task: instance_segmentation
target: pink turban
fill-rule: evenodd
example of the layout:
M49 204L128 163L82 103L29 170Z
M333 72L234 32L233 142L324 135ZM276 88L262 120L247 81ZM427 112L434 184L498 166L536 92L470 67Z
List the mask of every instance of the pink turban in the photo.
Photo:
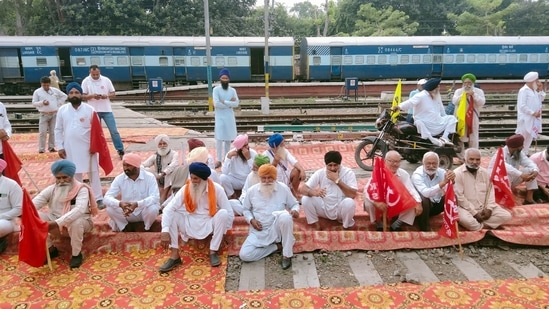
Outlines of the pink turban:
M7 162L5 160L1 159L0 160L0 173L2 173L7 166Z
M233 141L233 145L237 150L240 149L247 144L248 144L248 135L246 134L241 135L237 136L235 140Z
M128 153L123 156L123 162L124 162L135 167L140 168L141 164L141 159L137 154L133 153Z

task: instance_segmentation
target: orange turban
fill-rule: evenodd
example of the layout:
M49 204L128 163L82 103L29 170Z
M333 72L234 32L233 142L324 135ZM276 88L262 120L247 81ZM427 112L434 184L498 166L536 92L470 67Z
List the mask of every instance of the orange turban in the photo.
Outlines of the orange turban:
M276 167L271 164L264 164L259 168L258 173L259 176L262 177L270 176L275 179L277 178L277 172Z

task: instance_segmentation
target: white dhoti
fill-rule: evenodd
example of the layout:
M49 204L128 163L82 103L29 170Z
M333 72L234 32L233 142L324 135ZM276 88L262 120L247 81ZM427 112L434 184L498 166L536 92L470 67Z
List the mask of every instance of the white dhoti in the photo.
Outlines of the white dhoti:
M259 260L271 254L277 250L277 246L276 243L281 242L283 250L282 255L289 258L293 256L293 247L295 243L295 238L293 234L293 220L290 213L284 211L277 216L277 217L270 227L265 228L261 231L257 231L250 226L250 233L243 244L239 253L239 256L241 260L249 262Z
M14 220L10 220L0 219L0 238L1 238L17 230L17 226L14 222Z
M497 206L492 210L492 214L490 218L480 223L476 220L470 212L458 206L459 224L466 229L470 231L476 231L480 230L485 226L494 229L507 222L513 218L510 212L499 206Z
M91 218L81 217L76 219L71 223L66 226L67 228L71 243L72 256L76 256L80 254L82 249L82 244L85 233L91 231L93 227L93 223ZM57 218L50 213L38 211L40 218L44 221L54 221L59 218ZM47 241L47 247L51 247L52 243L50 234L48 234Z
M233 211L236 214L234 215L242 216L243 214L244 209L242 203L239 199L230 199L229 202Z
M133 213L126 217L123 212L122 208L118 207L107 207L107 213L110 219L109 221L109 225L113 231L117 232L119 231L123 231L126 226L129 222L144 222L144 229L148 231L157 218L159 213L159 206L156 204L147 207L143 208L143 210L137 214Z
M349 198L345 198L341 201L330 211L328 211L323 199L319 197L314 197L302 196L302 205L309 225L318 222L318 217L320 217L332 220L337 220L343 223L343 228L349 228L355 225L354 217L356 208L354 199Z
M440 121L435 122L431 120L426 119L414 118L414 123L418 131L421 135L421 139L428 139L440 134L447 135L456 132L456 127L457 119L452 115L441 116Z
M538 189L538 185L536 179L526 182L523 181L521 177L519 176L508 175L508 176L510 183L511 188L515 188L516 187L524 182L525 183L527 191L528 190L534 190ZM526 169L521 169L522 172L529 173L533 171L529 168L524 168Z
M237 190L241 190L243 187L246 179L239 179L231 175L221 174L220 177L221 184L223 187L227 196L229 197L233 195L236 189Z
M193 222L191 218L194 215L189 213L183 208L176 210L173 214L173 219L172 223L169 227L169 232L171 241L170 248L179 249L179 234L183 241L188 242L189 238L202 239L206 238L209 234L213 233L210 244L210 250L214 251L218 251L225 233L232 224L232 218L226 209L219 209L215 215L205 222L202 218L200 222L200 232L208 231L207 233L195 234L199 229L193 227ZM211 225L206 229L204 224Z
M89 184L92 189L94 196L94 197L96 201L101 200L103 199L103 195L100 178L99 173L99 171L95 170L97 171L92 171L87 173L89 180ZM75 173L74 178L76 180L80 182L83 182L83 173Z

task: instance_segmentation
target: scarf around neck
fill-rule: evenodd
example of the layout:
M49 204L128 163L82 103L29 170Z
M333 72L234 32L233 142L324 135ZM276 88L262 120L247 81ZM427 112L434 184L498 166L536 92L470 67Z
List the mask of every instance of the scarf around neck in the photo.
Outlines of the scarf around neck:
M209 206L209 214L212 218L216 214L217 210L217 204L214 184L212 180L208 178L207 181L208 200ZM190 191L191 183L190 178L186 183L184 193L184 197L183 201L185 205L186 210L190 213L194 213L196 209L196 205L192 199Z

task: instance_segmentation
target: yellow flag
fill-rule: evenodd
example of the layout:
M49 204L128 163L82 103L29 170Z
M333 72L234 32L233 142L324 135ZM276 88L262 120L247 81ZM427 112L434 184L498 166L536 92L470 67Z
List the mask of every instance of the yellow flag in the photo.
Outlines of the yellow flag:
M466 119L467 99L467 95L464 91L461 97L459 105L456 113L456 117L458 121L457 124L457 134L461 137L465 136L466 132Z
M393 107L400 105L401 101L401 90L402 86L401 84L401 80L399 79L397 86L395 90L393 99L392 106ZM397 112L393 112L392 117L392 122L395 123L398 121L398 116L400 115L400 111L395 111Z

